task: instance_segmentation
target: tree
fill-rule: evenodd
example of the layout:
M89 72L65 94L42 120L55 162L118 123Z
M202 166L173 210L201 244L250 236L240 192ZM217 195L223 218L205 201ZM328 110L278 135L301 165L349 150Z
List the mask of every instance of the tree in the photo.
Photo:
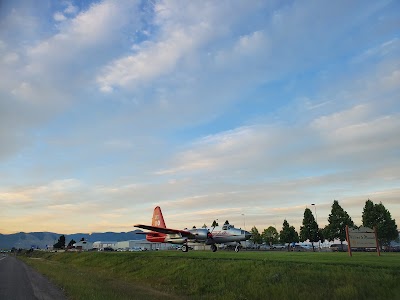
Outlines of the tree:
M365 205L362 216L362 220L363 226L367 227L372 228L376 227L379 244L381 248L384 245L389 245L391 241L397 239L398 235L397 226L395 220L391 218L391 214L384 206L381 202L374 205L372 201L368 199Z
M207 225L204 223L202 227L203 228L207 228Z
M290 244L290 243L299 241L299 237L297 232L293 226L290 226L286 219L285 219L283 223L283 226L281 231L280 232L279 236L280 238L280 242L283 244L288 243L288 250L289 252Z
M320 240L319 233L319 229L314 217L310 209L306 207L304 214L303 222L303 226L300 227L300 240L303 241L309 240L312 243L313 251L315 251L314 246L314 242L318 242Z
M72 247L76 242L74 239L70 239L72 240L68 243L68 247ZM81 242L82 240L83 239L84 240L82 237Z
M326 238L325 237L325 232L323 228L319 228L318 233L321 243L322 243L324 242Z
M57 249L61 249L65 248L65 236L63 235L62 234L59 238L57 243L53 245L53 248Z
M365 204L362 215L362 220L363 226L372 228L374 225L376 220L375 219L375 214L374 203L369 199L368 199Z
M331 214L329 215L328 220L329 224L325 228L323 234L328 240L332 241L335 239L339 239L342 245L346 238L346 225L353 228L354 223L350 217L347 213L339 204L337 200L334 200L331 210Z
M251 230L252 237L249 239L255 244L260 244L262 243L262 239L260 234L257 228L254 226Z
M279 239L279 235L275 227L271 226L269 226L266 230L265 228L261 235L263 240L264 241L270 245L277 243L278 243Z
M215 221L217 220L214 220L211 226L211 227L215 227L220 225Z
M225 225L229 225L229 221L227 219L224 224Z

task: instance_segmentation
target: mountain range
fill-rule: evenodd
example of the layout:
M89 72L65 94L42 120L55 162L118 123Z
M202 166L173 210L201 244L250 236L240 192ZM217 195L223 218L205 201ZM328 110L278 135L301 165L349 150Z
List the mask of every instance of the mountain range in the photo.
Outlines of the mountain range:
M48 246L51 246L56 243L62 234L51 232L32 232L28 233L22 232L11 234L0 234L0 249L6 249L17 248L28 249L32 247L37 248L44 249ZM66 245L72 240L79 241L83 238L87 241L91 242L100 241L114 241L137 240L144 239L144 235L138 234L142 230L136 230L132 231L115 233L117 232L91 233L84 233L64 234L66 243Z

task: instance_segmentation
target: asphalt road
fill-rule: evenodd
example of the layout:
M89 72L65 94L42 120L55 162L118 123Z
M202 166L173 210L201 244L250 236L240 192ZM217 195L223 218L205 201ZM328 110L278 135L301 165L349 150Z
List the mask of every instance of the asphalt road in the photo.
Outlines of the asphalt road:
M55 286L47 279L28 266L11 255L9 255L4 257L0 255L0 299L15 300L34 300L38 299L43 300L51 300L55 299L60 300L65 300L67 299L60 289Z

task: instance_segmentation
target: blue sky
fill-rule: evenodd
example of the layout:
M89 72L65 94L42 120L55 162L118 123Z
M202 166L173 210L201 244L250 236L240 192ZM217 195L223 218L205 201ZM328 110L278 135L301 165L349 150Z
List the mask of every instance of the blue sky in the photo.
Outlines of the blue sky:
M368 198L377 203L382 202L396 220L400 220L400 36L400 3L396 1L63 1L6 1L0 2L0 232L53 231L61 233L132 230L135 223L150 223L153 208L160 204L168 226L179 228L209 224L215 219L229 221L239 227L264 229L271 225L281 229L284 218L299 230L305 207L312 208L321 227L325 225L334 199L360 224L363 207Z

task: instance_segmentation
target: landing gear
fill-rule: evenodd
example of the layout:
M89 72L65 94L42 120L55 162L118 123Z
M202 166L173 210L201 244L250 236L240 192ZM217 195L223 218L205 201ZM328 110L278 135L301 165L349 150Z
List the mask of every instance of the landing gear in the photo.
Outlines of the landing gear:
M242 244L238 243L237 244L235 248L235 252L239 252L240 251L241 245Z
M216 252L217 250L217 246L214 244L213 244L209 247L211 247L212 252Z
M188 246L185 244L183 244L181 248L182 252L188 252Z

